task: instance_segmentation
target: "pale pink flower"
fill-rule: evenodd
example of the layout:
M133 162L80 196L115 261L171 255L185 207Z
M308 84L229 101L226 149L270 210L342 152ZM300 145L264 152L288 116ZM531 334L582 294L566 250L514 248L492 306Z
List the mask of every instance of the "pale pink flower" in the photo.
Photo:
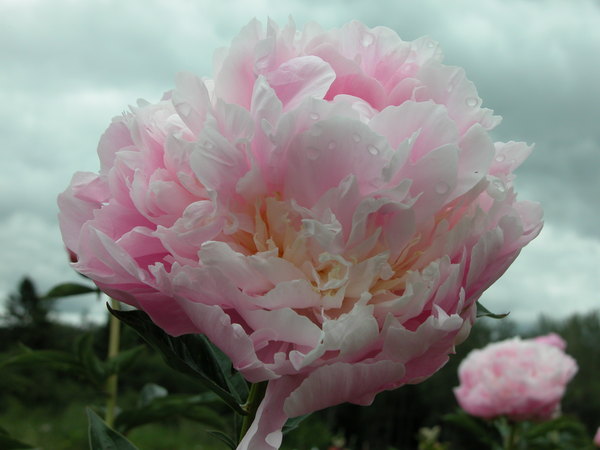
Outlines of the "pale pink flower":
M594 441L593 439L594 444L598 447L600 447L600 427L599 427L594 437Z
M489 419L504 415L513 420L547 420L558 414L561 400L565 392L566 386L579 369L574 359L564 353L561 348L536 339L522 340L518 337L504 341L493 343L482 349L472 351L459 365L459 376L460 384L454 391L460 406L471 415Z
M353 23L327 32L312 24L298 32L292 22L282 29L270 21L265 30L254 20L233 41L231 47L217 53L213 80L179 74L175 88L154 105L143 101L115 120L101 138L98 150L101 166L99 174L77 173L68 189L59 197L61 227L65 244L79 258L74 268L92 279L109 295L147 312L169 334L204 333L231 358L235 367L251 382L270 381L256 420L239 448L278 448L285 419L343 402L370 404L377 392L426 379L445 363L455 344L466 337L474 320L476 299L501 275L542 226L539 205L517 201L512 185L514 171L532 150L523 142L493 143L488 133L500 120L482 106L476 90L460 68L443 65L439 45L427 37L405 43L390 29Z
M562 337L555 333L549 333L549 334L542 336L537 337L533 339L534 341L554 346L564 351L566 348L566 343Z

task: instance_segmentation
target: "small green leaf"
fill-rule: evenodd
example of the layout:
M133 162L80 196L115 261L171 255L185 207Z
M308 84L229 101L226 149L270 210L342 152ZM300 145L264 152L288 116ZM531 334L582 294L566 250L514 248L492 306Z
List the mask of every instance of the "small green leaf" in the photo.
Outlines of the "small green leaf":
M59 298L64 297L84 294L91 293L98 293L101 291L97 288L84 285L76 283L64 283L53 287L43 298L49 299L52 298Z
M127 433L132 429L139 426L154 422L161 422L167 419L179 416L189 418L205 424L215 428L222 428L224 425L223 417L218 413L213 410L211 403L215 402L217 398L213 393L197 395L188 395L180 394L155 397L139 407L122 410L115 420L115 428L123 433ZM211 405L210 409L207 405Z
M243 415L247 414L240 404L242 400L237 389L233 385L231 379L233 372L228 358L209 341L204 335L196 334L183 335L178 337L172 337L154 324L147 314L141 311L118 311L108 307L110 312L122 321L133 328L148 344L159 351L168 365L178 371L194 377L206 387L214 392L229 406L236 412Z
M117 355L109 359L106 363L106 369L109 375L120 373L125 371L132 366L141 354L145 351L145 345L141 345L129 349L120 351Z
M207 430L206 432L210 435L218 439L222 442L226 444L231 450L235 450L237 446L236 442L229 436L226 434L220 431L216 430Z
M474 418L460 409L458 412L444 415L443 417L443 421L459 427L468 432L479 441L487 445L487 448L493 449L497 445L496 440L491 436L494 431L492 427L487 427L479 420Z
M490 311L479 302L477 302L477 312L476 314L477 318L482 317L489 317L495 319L501 319L506 317L511 313L505 313L499 314L493 313Z
M33 447L29 445L12 438L4 428L0 427L0 448L4 450L32 449Z
M303 421L310 416L310 413L308 414L292 418L287 420L283 428L283 434L286 434L295 429L300 425L302 421Z
M104 421L94 412L89 408L87 408L87 412L89 427L89 440L90 450L137 450L137 448L122 435L114 430L108 427Z
M76 349L81 365L85 368L87 377L95 384L100 385L104 383L110 374L108 372L105 362L99 359L95 353L93 347L93 343L94 335L91 333L86 333L77 340L76 345Z

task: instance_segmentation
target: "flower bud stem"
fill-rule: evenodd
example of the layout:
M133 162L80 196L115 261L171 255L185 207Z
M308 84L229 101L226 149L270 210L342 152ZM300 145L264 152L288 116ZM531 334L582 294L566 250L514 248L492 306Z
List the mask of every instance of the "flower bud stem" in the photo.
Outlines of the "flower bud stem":
M243 417L243 421L240 429L239 442L244 437L254 420L258 408L265 395L268 382L263 380L263 382L252 384L249 393L248 398L243 408L247 411L247 415Z
M106 406L105 419L106 424L110 427L113 427L114 423L117 400L117 390L118 376L116 373L109 376L106 382L107 402ZM108 352L107 359L109 360L118 355L119 351L120 335L120 322L115 315L109 314L109 333ZM120 310L120 303L116 300L111 298L110 301L112 310Z
M503 448L505 450L513 450L517 449L516 444L518 440L518 429L519 423L515 422L509 421L510 432L505 436Z

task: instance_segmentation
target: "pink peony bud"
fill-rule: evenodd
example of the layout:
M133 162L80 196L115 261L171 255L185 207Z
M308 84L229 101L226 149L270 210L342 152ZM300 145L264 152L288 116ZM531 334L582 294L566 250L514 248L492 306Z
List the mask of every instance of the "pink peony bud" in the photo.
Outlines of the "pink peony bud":
M461 68L443 65L438 44L427 37L406 43L387 27L368 28L357 21L327 32L312 23L299 32L291 21L283 30L270 21L265 29L255 19L242 30L229 48L217 54L213 80L185 73L177 76L176 87L156 103L142 102L114 120L99 142L100 174L77 173L59 200L61 229L66 246L78 256L74 268L94 280L108 295L148 312L157 325L173 335L202 332L231 358L235 367L251 382L269 380L265 398L240 448L278 448L285 419L343 402L369 404L378 392L428 378L446 362L456 343L465 338L474 320L477 298L508 268L520 251L541 229L541 208L535 204L517 201L513 187L514 171L532 150L521 142L493 143L488 133L501 120L481 105L481 99Z
M567 384L577 372L578 368L574 359L564 353L559 347L551 345L537 339L525 340L515 338L491 344L480 350L474 350L462 361L459 367L460 384L454 391L460 405L467 413L484 418L492 418L504 415L513 420L547 420L559 413L560 402L564 394Z

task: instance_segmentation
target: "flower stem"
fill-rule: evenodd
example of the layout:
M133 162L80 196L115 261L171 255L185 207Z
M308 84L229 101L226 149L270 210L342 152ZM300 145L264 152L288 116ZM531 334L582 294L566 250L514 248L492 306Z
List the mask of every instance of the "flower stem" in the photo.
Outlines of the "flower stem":
M264 380L263 382L252 384L250 390L246 404L244 405L247 415L243 417L243 421L240 429L239 442L244 437L254 420L258 408L265 395L268 382Z
M110 375L106 382L107 402L106 406L105 419L106 424L110 427L113 427L115 418L115 414L117 402L117 394L118 376L117 373ZM120 322L114 315L110 314L109 317L109 333L108 352L107 359L110 359L118 355L119 351L120 333ZM120 310L120 303L116 300L111 298L110 301L112 310Z
M512 450L516 449L515 445L518 439L517 436L518 427L518 423L516 422L510 422L509 420L510 433L505 436L505 441L503 446L504 450Z

